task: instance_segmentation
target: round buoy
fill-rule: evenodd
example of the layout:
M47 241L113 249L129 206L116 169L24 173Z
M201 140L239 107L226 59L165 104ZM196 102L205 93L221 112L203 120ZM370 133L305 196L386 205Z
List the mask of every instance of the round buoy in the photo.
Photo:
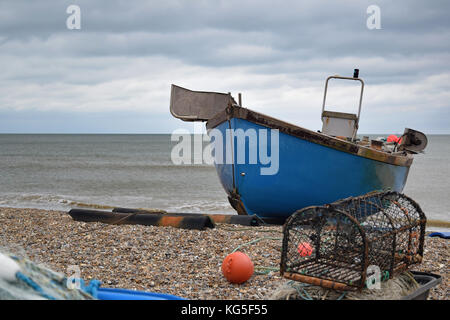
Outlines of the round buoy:
M237 251L230 254L223 260L222 267L222 272L225 277L228 281L232 283L236 283L240 284L248 280L252 275L254 271L254 267L253 263L249 257L245 254L241 252Z
M401 144L402 140L402 137L398 137L395 135L389 135L386 141L389 142L394 142L398 144Z
M398 142L399 138L395 135L391 134L393 135L389 135L387 139L387 142Z
M298 245L297 250L300 255L300 256L304 257L309 256L312 254L313 249L311 245L307 242L303 242Z

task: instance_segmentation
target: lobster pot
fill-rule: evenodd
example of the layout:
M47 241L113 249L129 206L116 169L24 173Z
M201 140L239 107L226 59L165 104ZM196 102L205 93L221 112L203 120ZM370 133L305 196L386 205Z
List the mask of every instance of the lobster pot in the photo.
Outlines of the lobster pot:
M366 279L375 275L387 279L392 276L407 269L410 265L421 262L423 254L423 246L425 234L426 217L416 202L404 195L396 192L375 192L363 196L344 199L326 206L310 207L297 211L286 221L283 231L284 235L283 240L281 264L281 272L283 277L336 290L351 290L362 289L366 283Z

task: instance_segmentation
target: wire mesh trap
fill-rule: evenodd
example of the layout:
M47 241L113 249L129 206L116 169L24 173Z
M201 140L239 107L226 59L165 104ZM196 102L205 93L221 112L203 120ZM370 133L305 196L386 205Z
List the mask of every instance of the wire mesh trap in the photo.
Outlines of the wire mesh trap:
M417 203L405 195L395 192L374 192L358 197L352 197L324 206L309 207L298 211L289 218L284 225L281 263L280 272L285 278L341 291L361 289L366 285L366 279L371 281L376 277L385 280L407 269L410 265L422 262L426 217Z

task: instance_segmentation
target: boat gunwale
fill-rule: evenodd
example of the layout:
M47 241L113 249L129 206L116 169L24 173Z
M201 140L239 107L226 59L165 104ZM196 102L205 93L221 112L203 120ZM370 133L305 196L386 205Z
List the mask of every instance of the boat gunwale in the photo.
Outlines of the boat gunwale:
M208 130L216 127L222 123L233 118L243 119L272 129L277 129L281 132L310 142L369 159L378 161L384 163L399 166L410 167L413 161L413 157L409 154L401 155L396 155L355 144L355 143L339 139L319 132L315 132L310 130L266 115L252 110L234 105L233 104L207 121L206 126Z

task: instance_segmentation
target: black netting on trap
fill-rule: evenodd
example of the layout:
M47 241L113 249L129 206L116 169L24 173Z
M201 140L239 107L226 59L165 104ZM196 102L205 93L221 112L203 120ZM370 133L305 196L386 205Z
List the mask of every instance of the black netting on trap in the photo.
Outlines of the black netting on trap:
M422 210L413 200L402 194L395 192L377 192L358 197L353 197L338 201L324 207L309 207L296 212L285 222L281 264L281 273L287 278L325 287L341 290L349 290L364 287L367 276L366 271L369 266L377 266L385 279L398 272L405 270L412 264L420 262L422 258L426 218Z

